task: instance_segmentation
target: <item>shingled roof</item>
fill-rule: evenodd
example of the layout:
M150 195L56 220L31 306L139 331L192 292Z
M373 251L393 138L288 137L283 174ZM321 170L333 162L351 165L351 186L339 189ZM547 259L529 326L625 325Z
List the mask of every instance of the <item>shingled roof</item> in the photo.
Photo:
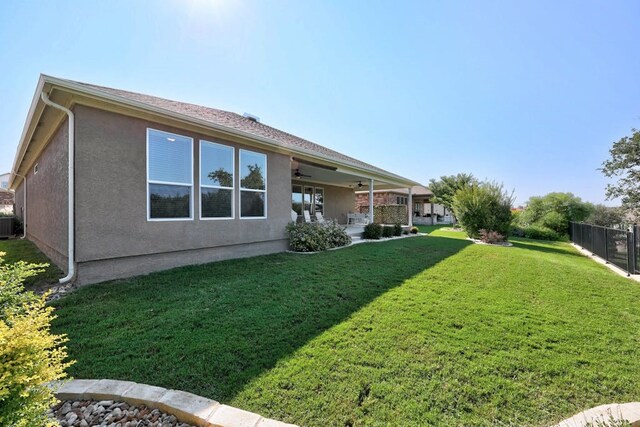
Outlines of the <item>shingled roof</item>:
M269 139L288 147L305 149L322 155L329 159L385 174L394 174L374 166L307 140L288 133L232 112L158 97L139 93L85 83L64 79L58 79L117 97L137 102L211 123L216 125L243 132L260 137Z

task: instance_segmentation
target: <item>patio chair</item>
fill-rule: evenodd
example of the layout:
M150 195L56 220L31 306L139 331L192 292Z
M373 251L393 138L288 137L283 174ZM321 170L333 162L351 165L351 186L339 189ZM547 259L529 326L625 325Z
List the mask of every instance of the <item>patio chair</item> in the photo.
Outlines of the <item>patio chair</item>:
M291 216L292 222L296 223L298 218L298 213L293 210L291 210Z
M315 212L316 220L318 223L324 223L325 221L325 220L321 212Z
M306 223L310 223L312 222L309 210L304 210L303 214L304 218L304 220Z

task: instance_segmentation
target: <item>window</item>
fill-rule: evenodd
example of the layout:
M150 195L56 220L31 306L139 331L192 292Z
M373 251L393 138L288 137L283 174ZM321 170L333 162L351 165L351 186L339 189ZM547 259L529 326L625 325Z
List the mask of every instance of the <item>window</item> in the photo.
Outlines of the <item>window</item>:
M151 129L147 129L147 165L148 199L147 214L149 220L169 220L192 219L193 185L193 139L188 137Z
M266 210L267 182L267 158L265 154L244 150L240 150L240 218L266 218L267 214Z
M207 141L200 140L200 192L201 196L200 205L200 215L202 219L230 219L234 217L234 147L227 146Z
M324 213L323 207L324 203L324 192L323 188L316 187L315 189L314 202L314 212L318 212L322 214Z
M298 185L292 185L292 210L296 212L299 216L303 214L302 209L302 186Z
M4 180L0 182L0 188L7 189L8 187L8 181L4 181Z
M304 210L309 211L311 215L312 214L314 213L313 208L313 187L309 186L305 186L304 189Z

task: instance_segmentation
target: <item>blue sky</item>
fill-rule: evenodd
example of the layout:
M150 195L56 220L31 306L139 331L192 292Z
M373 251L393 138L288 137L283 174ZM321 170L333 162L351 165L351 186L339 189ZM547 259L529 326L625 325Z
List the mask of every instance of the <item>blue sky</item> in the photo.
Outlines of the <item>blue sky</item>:
M0 4L0 127L5 133L0 142L0 173L10 169L39 73L135 91L258 116L263 122L423 183L434 177L462 172L497 181L514 190L519 204L550 191L570 191L591 202L603 202L606 181L598 170L612 143L640 126L640 1L488 1L484 2L255 0L57 1L3 0Z

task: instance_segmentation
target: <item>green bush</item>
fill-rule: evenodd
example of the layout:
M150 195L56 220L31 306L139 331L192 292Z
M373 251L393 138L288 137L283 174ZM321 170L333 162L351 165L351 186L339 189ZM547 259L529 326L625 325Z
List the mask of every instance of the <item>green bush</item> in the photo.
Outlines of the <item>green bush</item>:
M374 223L370 223L365 226L363 234L363 238L366 239L373 240L377 240L381 238L382 234L382 226L379 224Z
M560 235L565 234L569 228L569 220L564 216L560 213L555 211L550 211L543 216L538 224L546 228L550 229L554 231Z
M382 237L387 238L393 237L394 235L394 228L392 227L386 226L382 228Z
M402 234L402 227L400 223L396 223L393 227L393 235L396 236L401 236Z
M410 233L413 234L417 234L419 231L420 230L416 227L414 226L410 228Z
M531 225L526 227L519 227L515 229L513 234L520 237L524 237L532 239L557 241L558 240L565 240L564 236L551 229L540 225Z
M48 409L56 402L53 392L45 383L65 377L64 371L72 362L64 362L67 356L66 349L62 345L66 340L66 336L50 334L50 325L54 308L45 306L45 296L39 296L24 290L22 284L26 278L36 275L46 264L28 264L21 262L10 265L4 265L1 260L4 253L0 253L0 361L0 425L21 427L40 426L53 426L58 425L47 417Z
M472 185L462 188L456 192L453 201L457 219L466 233L473 238L480 238L480 230L494 231L505 236L509 234L512 219L511 208L513 198L505 192L502 186L495 183L483 183Z
M344 228L332 221L326 221L323 223L290 223L286 228L290 241L290 249L297 252L318 252L333 248L347 245L351 243L351 239L346 232Z

